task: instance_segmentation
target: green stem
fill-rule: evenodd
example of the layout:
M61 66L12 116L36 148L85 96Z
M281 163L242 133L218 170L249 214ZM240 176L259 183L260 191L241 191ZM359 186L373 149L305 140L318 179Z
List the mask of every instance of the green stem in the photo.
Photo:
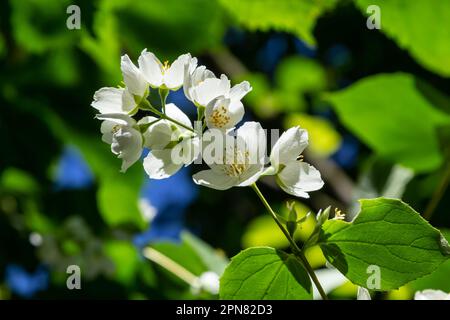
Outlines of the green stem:
M147 99L143 99L139 107L144 110L145 110L149 111L159 116L163 119L165 119L192 132L195 132L193 128L189 127L170 117L153 107Z
M195 132L193 128L190 127L185 125L178 121L169 117L165 114L162 113L158 111L157 113L155 112L158 115L162 118L172 122L177 125L182 127L188 130L188 131Z
M277 214L274 211L259 189L255 182L251 186L260 199L263 204L272 216L276 223L287 239L291 245L292 251L294 254L301 262L303 264L314 283L320 294L323 300L328 300L328 296L327 296L318 279L313 269L309 263L301 249L299 248L294 240L289 233L284 227L280 221Z
M170 90L166 89L159 88L159 93L161 101L161 108L163 113L165 114L165 112L166 100Z

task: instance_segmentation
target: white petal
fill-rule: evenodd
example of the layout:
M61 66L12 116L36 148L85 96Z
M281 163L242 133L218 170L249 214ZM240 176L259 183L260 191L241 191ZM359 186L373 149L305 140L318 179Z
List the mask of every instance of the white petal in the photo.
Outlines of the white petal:
M190 164L199 157L200 153L200 140L196 135L195 137L189 138L184 138L174 149L178 148L181 149L180 155L181 153L182 162L183 164L188 165ZM178 151L177 150L173 150L173 153Z
M127 113L134 108L134 100L130 101L129 99L130 95L124 88L118 88L106 87L102 88L95 92L94 96L94 100L91 105L101 113Z
M153 53L147 52L145 48L141 54L138 60L139 68L145 78L152 87L160 87L163 83L163 66L157 57Z
M281 135L273 147L270 156L271 163L278 171L279 164L287 164L287 163L297 159L297 158L303 151L307 147L308 143L308 135L307 131L297 126L289 129Z
M160 119L153 116L146 116L142 118L136 123L139 125L143 125L153 123Z
M428 290L418 291L415 293L414 300L450 300L450 294L448 294L440 290L438 290L426 289Z
M235 126L243 119L245 111L244 108L243 104L239 101L237 101L231 100L229 108L230 119L230 123L233 125L229 127L233 127Z
M252 90L252 87L251 87L249 82L248 81L244 81L232 87L229 95L230 99L235 100L241 100L246 94Z
M346 283L349 280L344 276L336 269L323 268L314 271L325 292L327 294ZM319 292L315 286L313 286L313 294L314 300L318 300L322 299Z
M117 113L106 113L104 114L100 114L96 115L96 118L100 120L106 120L122 126L132 126L136 124L136 121L128 115L127 114Z
M188 127L192 128L192 124L188 116L182 111L174 104L172 103L168 103L170 104L166 104L165 111L166 111L166 115L170 117ZM184 131L188 129L180 129Z
M264 165L255 164L254 165L250 165L248 169L239 177L239 182L238 186L241 187L248 186L254 183L258 180L262 173L264 169Z
M164 179L169 177L175 173L182 168L183 164L173 164L171 154L171 149L166 149L164 150L154 150L148 154L143 163L144 169L151 179Z
M205 118L208 128L228 129L233 128L236 124L242 120L244 113L244 108L240 101L233 102L229 99L222 96L212 100L206 107L205 114Z
M209 70L204 66L200 66L190 73L186 73L184 82L183 87L184 92L187 98L191 101L195 102L197 93L196 92L198 86L203 83L206 79L211 78L216 78L213 72Z
M176 59L165 73L164 76L164 83L168 89L175 90L179 89L183 85L185 68L186 65L189 66L192 59L190 54L183 54Z
M192 74L192 85L197 86L207 79L210 78L216 78L216 77L213 72L205 68L207 67L203 66L199 66Z
M203 106L207 106L212 100L220 96L228 96L230 89L230 82L226 76L222 75L220 79L214 78L207 78L195 88L194 98L197 103Z
M357 300L371 300L371 296L369 291L366 288L358 286L357 296Z
M104 121L101 123L101 127L100 130L102 134L102 141L104 141L106 143L110 144L112 143L113 135L113 127L117 125L115 122L109 121Z
M220 190L226 190L232 187L237 185L239 181L237 177L231 177L225 174L220 174L220 172L211 169L209 170L204 170L197 173L193 175L193 179L196 184L208 187L213 189Z
M142 136L140 132L133 128L129 127L121 127L118 131L113 134L112 142L111 147L112 152L118 155L118 158L122 159L122 164L121 171L124 172L133 164L139 159L142 153Z
M194 73L197 68L198 61L197 58L193 58L188 62L190 63L185 64L184 69L183 90L186 97L188 99L192 102L192 98L190 95L190 90L192 89L193 83L193 78L192 78Z
M321 178L320 172L312 166L304 162L300 161L293 161L286 164L286 165L277 176L277 181L280 187L286 192L292 195L305 198L309 198L308 192L317 190L321 188L324 183Z
M218 274L212 271L209 271L202 273L199 278L199 282L202 289L212 294L216 295L219 293L220 283L220 278Z
M123 75L124 81L130 93L131 93L140 97L143 97L146 90L148 86L147 82L141 72L133 63L130 59L128 55L124 54L121 58L121 70Z
M258 164L262 165L265 163L266 141L266 135L264 130L259 122L246 122L236 130L237 136L237 147L243 152L248 152L249 160L251 164Z
M124 89L122 93L122 108L124 112L129 113L136 109L136 103L132 94L126 89Z
M152 149L156 149L160 150L165 148L171 141L172 137L172 131L169 121L161 120L149 126L149 128L143 133L144 139L144 144L147 148ZM146 123L151 123L157 119L153 117L145 117L151 119L144 119L149 122ZM154 120L150 118L156 119ZM141 121L138 122L141 123Z

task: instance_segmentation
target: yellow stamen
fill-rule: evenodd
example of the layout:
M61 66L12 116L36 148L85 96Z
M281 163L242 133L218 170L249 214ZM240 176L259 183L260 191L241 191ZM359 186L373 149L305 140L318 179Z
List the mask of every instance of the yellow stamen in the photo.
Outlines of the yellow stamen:
M241 175L248 169L249 165L249 152L247 151L243 152L235 148L234 150L234 154L230 155L234 158L230 159L225 156L223 160L225 165L223 166L224 173L231 177L238 177ZM228 162L232 161L232 163Z
M112 132L113 134L120 130L121 128L122 127L118 124L117 124L113 126L111 130L111 134Z
M209 118L209 120L215 127L220 128L221 128L228 124L230 120L230 116L228 116L228 113L226 107L222 105L222 106L219 107L215 109Z
M345 215L346 214L342 213L342 211L336 208L335 209L335 215L334 219L337 220L343 220L345 219Z

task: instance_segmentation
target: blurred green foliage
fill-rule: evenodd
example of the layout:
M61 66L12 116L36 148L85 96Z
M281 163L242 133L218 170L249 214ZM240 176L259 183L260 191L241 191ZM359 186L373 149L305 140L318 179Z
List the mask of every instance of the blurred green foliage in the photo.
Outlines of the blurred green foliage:
M217 74L227 73L234 82L249 80L254 90L244 99L249 119L261 120L265 128L284 128L299 125L309 130L311 156L333 164L337 171L324 171L325 189L298 203L302 215L331 204L349 212L354 204L339 196L343 176L353 183L354 194L362 193L367 185L384 186L392 166L399 163L418 173L405 188L404 199L420 212L424 211L446 170L450 137L449 66L450 2L435 0L402 1L328 0L188 0L98 0L94 1L11 0L0 3L0 142L2 146L0 161L0 299L20 298L7 281L7 269L12 264L24 266L29 273L43 264L51 273L48 289L36 293L37 298L94 298L171 299L217 298L207 294L195 295L188 285L170 272L144 258L132 238L149 227L138 205L144 174L141 166L135 164L125 175L119 172L120 164L100 138L98 123L90 106L93 94L100 87L117 85L121 82L120 56L126 52L134 61L145 47L164 60L169 60L189 51ZM257 245L285 248L287 244L278 234L276 227L250 192L235 189L222 193L201 189L198 201L187 210L186 227L196 232L182 234L180 243L159 241L151 246L197 276L210 269L220 275L229 261L240 249ZM68 145L77 148L93 173L92 184L83 189L61 190L54 185L62 152ZM435 272L381 298L411 298L414 290L431 288L449 291L447 262ZM83 291L66 290L66 267L70 264L80 264L83 274ZM435 211L431 222L439 228L450 228L450 221L446 209L450 204L447 190ZM368 4L378 4L381 9L381 30L368 30L365 25ZM81 30L66 29L67 7L70 3L81 7ZM284 207L286 195L272 189L272 181L264 181L264 190L279 209ZM325 260L317 246L305 252L314 267L323 267ZM334 291L337 297L354 298L356 288L348 283ZM297 233L298 240L303 242L315 224L311 216ZM355 161L345 167L338 156L343 152ZM268 46L273 37L283 38L283 42ZM266 68L271 58L277 60L272 70ZM352 137L357 147L348 143L348 136Z
M417 89L417 81L411 75L399 73L397 74L379 75L366 78L346 89L329 95L328 100L332 102L341 120L347 127L382 156L420 172L429 171L437 168L443 161L437 134L436 127L450 124L450 116L436 109L430 101Z

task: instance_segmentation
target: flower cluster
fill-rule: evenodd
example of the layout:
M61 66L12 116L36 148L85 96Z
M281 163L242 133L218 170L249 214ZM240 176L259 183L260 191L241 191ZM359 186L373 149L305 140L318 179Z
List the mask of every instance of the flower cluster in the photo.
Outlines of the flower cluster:
M246 122L237 128L245 113L242 98L253 89L246 80L232 87L227 75L222 74L219 78L204 66L199 66L197 59L188 54L183 54L172 63L162 63L153 53L143 50L136 66L127 55L121 57L121 67L124 86L116 88L109 87L98 90L91 105L99 112L95 117L102 121L101 128L102 140L111 145L111 151L122 160L122 173L140 159L144 148L151 150L142 162L146 173L153 179L164 179L176 173L181 168L201 159L210 167L193 175L194 183L220 190L225 190L235 186L248 186L253 184L263 175L274 175L279 186L286 192L295 196L308 198L308 192L320 189L323 184L319 171L303 161L301 154L308 144L308 136L307 131L298 127L291 128L282 134L271 150L269 158L266 154L266 132L258 122ZM170 91L182 89L187 99L193 102L197 109L197 120L194 124L174 103L166 104L166 99ZM147 98L157 92L161 101L161 106L152 105Z

